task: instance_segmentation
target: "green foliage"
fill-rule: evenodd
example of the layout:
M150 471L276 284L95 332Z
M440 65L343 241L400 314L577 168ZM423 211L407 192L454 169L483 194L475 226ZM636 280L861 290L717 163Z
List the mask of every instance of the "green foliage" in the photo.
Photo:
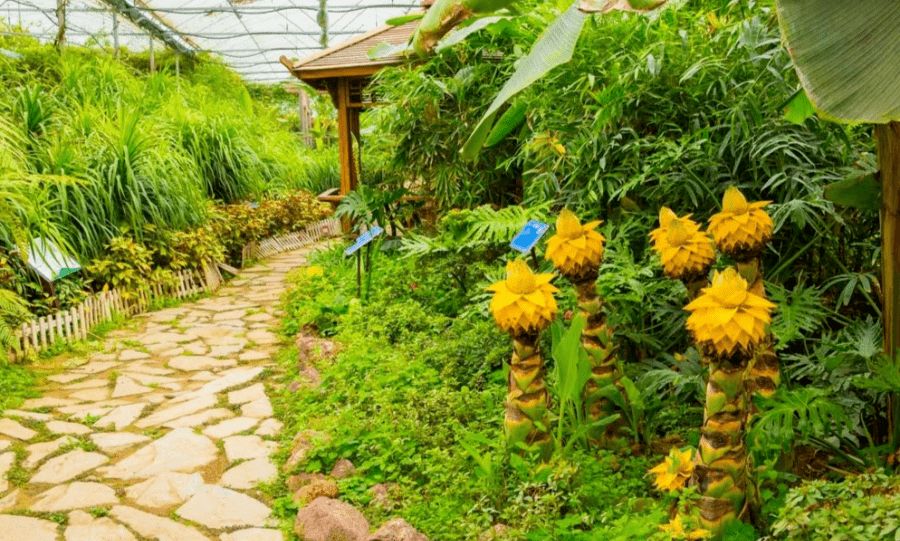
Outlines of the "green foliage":
M900 488L900 477L879 472L848 477L840 482L830 482L823 480L806 481L788 493L785 506L781 511L772 531L774 539L794 541L852 541L864 539L900 540L900 507L898 503Z
M0 289L0 363L5 364L8 360L8 351L20 351L20 345L18 337L15 333L16 327L28 319L29 314L25 302L11 291L4 289Z
M813 439L822 440L835 434L841 434L847 421L846 414L842 408L829 399L827 392L816 388L802 388L794 390L779 389L771 398L756 397L755 401L759 408L759 413L753 418L748 440L763 448L759 450L764 453L772 450L786 452L790 451L795 442L809 443Z

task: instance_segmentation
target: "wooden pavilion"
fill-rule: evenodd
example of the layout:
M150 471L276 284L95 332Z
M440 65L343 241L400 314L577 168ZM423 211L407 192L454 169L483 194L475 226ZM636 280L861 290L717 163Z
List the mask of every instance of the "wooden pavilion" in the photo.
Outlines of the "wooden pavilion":
M279 59L294 76L321 93L329 93L338 112L338 137L340 164L340 195L322 194L321 200L335 203L358 186L358 175L360 136L359 118L362 111L376 103L371 94L366 90L373 76L384 67L398 65L404 61L401 55L395 55L373 60L368 58L367 51L382 43L401 45L407 43L421 21L417 20L396 26L385 25L294 62L283 56ZM433 0L425 0L422 4L427 9ZM354 159L354 138L357 146L356 159Z

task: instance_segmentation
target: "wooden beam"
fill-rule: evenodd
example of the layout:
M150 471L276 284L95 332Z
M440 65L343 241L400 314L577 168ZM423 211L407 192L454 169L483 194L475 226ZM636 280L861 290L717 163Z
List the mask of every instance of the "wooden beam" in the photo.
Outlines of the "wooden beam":
M350 100L350 89L349 80L340 78L337 82L338 130L338 135L340 166L340 194L346 195L356 188L357 182L353 151L352 110L348 107ZM344 232L348 233L351 225L348 220L344 220L342 224Z

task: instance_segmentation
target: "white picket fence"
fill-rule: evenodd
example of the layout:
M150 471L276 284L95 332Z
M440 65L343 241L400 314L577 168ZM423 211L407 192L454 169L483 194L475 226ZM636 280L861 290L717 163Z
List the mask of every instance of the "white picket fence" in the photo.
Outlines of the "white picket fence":
M202 293L215 291L224 281L217 266L204 264L199 271L183 270L175 272L175 284L167 287L159 284L139 293L124 294L117 290L104 291L90 296L81 303L66 310L39 317L23 324L19 329L22 349L45 350L59 341L71 342L86 339L90 329L101 323L111 320L116 314L130 316L145 312L155 298L186 298ZM305 230L267 239L249 247L253 257L260 259L279 253L307 246L327 237L341 234L340 220L328 219L310 225Z
M262 240L250 248L250 255L259 260L283 252L301 248L317 242L324 238L339 235L341 231L340 219L330 218L308 225L304 230Z

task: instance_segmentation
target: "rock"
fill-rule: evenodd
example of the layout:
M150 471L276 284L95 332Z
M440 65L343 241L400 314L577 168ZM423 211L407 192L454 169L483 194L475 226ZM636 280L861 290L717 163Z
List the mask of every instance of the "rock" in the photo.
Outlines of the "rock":
M198 390L188 393L177 399L178 401L191 399L207 395L211 395L245 384L254 379L262 373L263 367L253 367L251 368L238 368L224 372ZM266 397L263 393L262 398Z
M66 482L80 475L105 463L110 459L104 455L93 452L86 452L79 449L51 459L46 462L31 479L29 483L46 483L57 484Z
M265 523L271 514L271 510L260 502L248 496L222 487L211 485L205 485L183 505L175 512L183 518L213 529L247 526L258 526Z
M251 529L240 530L230 533L220 535L220 541L282 541L283 539L281 532L277 530L257 528L249 528Z
M1 434L20 440L28 441L35 437L38 434L34 430L28 429L17 422L6 418L0 419L0 434Z
M274 413L269 399L265 397L246 404L241 407L241 411L243 416L262 419L272 417Z
M254 350L250 350L240 354L239 360L243 362L250 362L263 360L268 359L270 355L266 353Z
M326 359L332 357L336 351L336 347L333 342L314 336L305 334L301 334L296 338L295 343L298 348L298 363L304 366L308 366L314 359Z
M270 418L263 421L255 432L256 435L267 437L274 437L280 432L284 425L279 421L273 418Z
M207 537L194 529L171 520L124 506L114 506L110 512L113 517L127 525L142 536L155 541L210 541Z
M83 402L95 402L104 401L110 398L110 390L104 387L102 388L93 388L71 393L70 398Z
M135 423L138 428L148 428L154 426L161 425L165 423L197 412L201 410L209 408L215 405L217 401L214 395L205 395L175 406L156 411L149 416Z
M69 514L68 526L65 532L65 541L136 541L136 537L123 526L115 523L107 517L95 519L90 515L81 511L74 511Z
M45 426L51 433L58 434L64 434L83 435L92 433L91 429L81 424L59 421L55 421L46 422Z
M308 453L315 443L321 442L329 440L329 436L325 433L311 430L305 430L297 433L293 439L291 455L283 466L283 471L290 472L305 462Z
M208 354L209 356L216 357L226 357L235 354L239 352L243 349L243 345L226 345L222 346L213 346Z
M72 405L78 403L75 400L52 397L44 397L40 398L27 400L22 404L21 408L25 410L30 410L48 407L56 407ZM1 429L0 433L3 433Z
M109 384L109 379L105 378L95 378L93 379L87 380L74 384L65 386L64 389L72 391L73 390L79 390L102 387L107 387Z
M301 474L289 476L286 481L286 486L291 493L295 493L302 487L319 480L328 480L329 478L323 474L315 473L299 473Z
M10 452L0 455L0 493L5 492L9 487L9 483L5 476L15 462L15 453Z
M266 458L258 458L240 464L225 471L218 484L231 488L246 490L255 488L258 483L267 481L277 476L277 469L270 459Z
M68 436L64 436L56 440L34 444L27 446L26 450L29 454L28 458L24 461L23 466L27 468L34 468L42 460L46 457L55 452L61 447L74 440Z
M57 374L57 375L50 376L46 379L53 382L63 384L69 383L77 380L86 377L86 374L70 373Z
M416 530L402 518L396 518L385 523L373 534L369 536L368 541L429 541L427 537Z
M346 459L342 458L337 460L330 473L330 476L336 479L342 479L350 476L354 474L356 470L354 464Z
M258 383L240 390L234 391L228 393L228 400L230 404L245 404L257 400L266 398L265 389L263 383Z
M100 356L97 356L98 361L94 361L76 368L72 371L75 372L85 374L98 374L106 371L112 368L119 366L120 363L109 360L100 360ZM147 357L150 355L143 354Z
M0 541L57 541L57 524L53 522L45 520L22 516L6 515L0 515Z
M18 498L20 493L19 489L15 489L1 499L0 500L0 512L4 512L16 507L18 503Z
M39 413L20 410L14 410L10 409L5 411L4 414L7 417L19 417L25 419L37 421L41 422L45 422L51 420L52 416L48 414Z
M294 494L292 500L302 505L305 505L313 501L318 497L337 498L339 494L339 489L336 483L330 480L315 480L310 483L299 488Z
M392 497L396 492L398 487L396 483L380 483L375 485L374 485L369 489L373 494L373 498L377 504L383 507L389 507L393 502Z
M186 427L191 428L199 426L222 419L226 419L234 415L231 410L223 408L215 408L213 409L205 410L192 415L187 416L176 419L163 424L163 426L170 428L179 428Z
M150 441L149 437L142 435L130 433L95 433L89 437L102 451L113 454L138 444Z
M263 441L259 436L231 436L223 440L226 456L229 462L244 459L249 459L264 458L269 456L278 445L274 442Z
M334 499L319 497L298 512L293 529L300 539L304 541L331 541L340 539L346 541L367 541L369 525L366 519L355 507Z
M155 476L165 472L177 472L190 473L215 462L218 457L218 449L207 437L196 434L189 428L178 428L140 449L115 465L104 469L103 476L119 479L143 479Z
M208 436L214 439L220 439L240 433L253 428L260 420L247 417L239 417L230 419L204 429L203 433Z
M268 330L260 329L250 331L246 334L246 338L260 345L268 345L277 343L279 341L278 336Z
M117 430L121 430L131 425L142 414L144 410L149 404L144 402L120 406L113 409L93 425L98 428L106 428L112 426Z
M42 512L53 512L118 504L119 502L114 489L103 484L90 482L75 482L68 485L58 485L38 496L38 500L29 508L33 511Z
M321 382L321 377L319 371L315 368L311 366L306 366L300 371L299 376L308 383L307 387L314 389L318 388Z
M168 366L182 371L198 371L210 369L219 369L233 367L238 363L235 360L221 359L197 355L195 356L178 356L174 357L169 361Z
M148 508L160 508L182 504L199 490L204 484L203 479L199 473L188 474L173 472L164 472L145 481L126 488L126 497L141 506Z
M153 389L140 384L134 380L121 374L116 380L115 388L112 395L112 398L118 398L148 393L153 391Z
M489 541L507 538L506 533L510 528L504 524L498 523L493 526L484 532L478 537L478 541Z
M122 351L119 355L118 359L123 362L132 361L136 360L149 358L151 356L149 354L144 352L133 350L126 349Z

